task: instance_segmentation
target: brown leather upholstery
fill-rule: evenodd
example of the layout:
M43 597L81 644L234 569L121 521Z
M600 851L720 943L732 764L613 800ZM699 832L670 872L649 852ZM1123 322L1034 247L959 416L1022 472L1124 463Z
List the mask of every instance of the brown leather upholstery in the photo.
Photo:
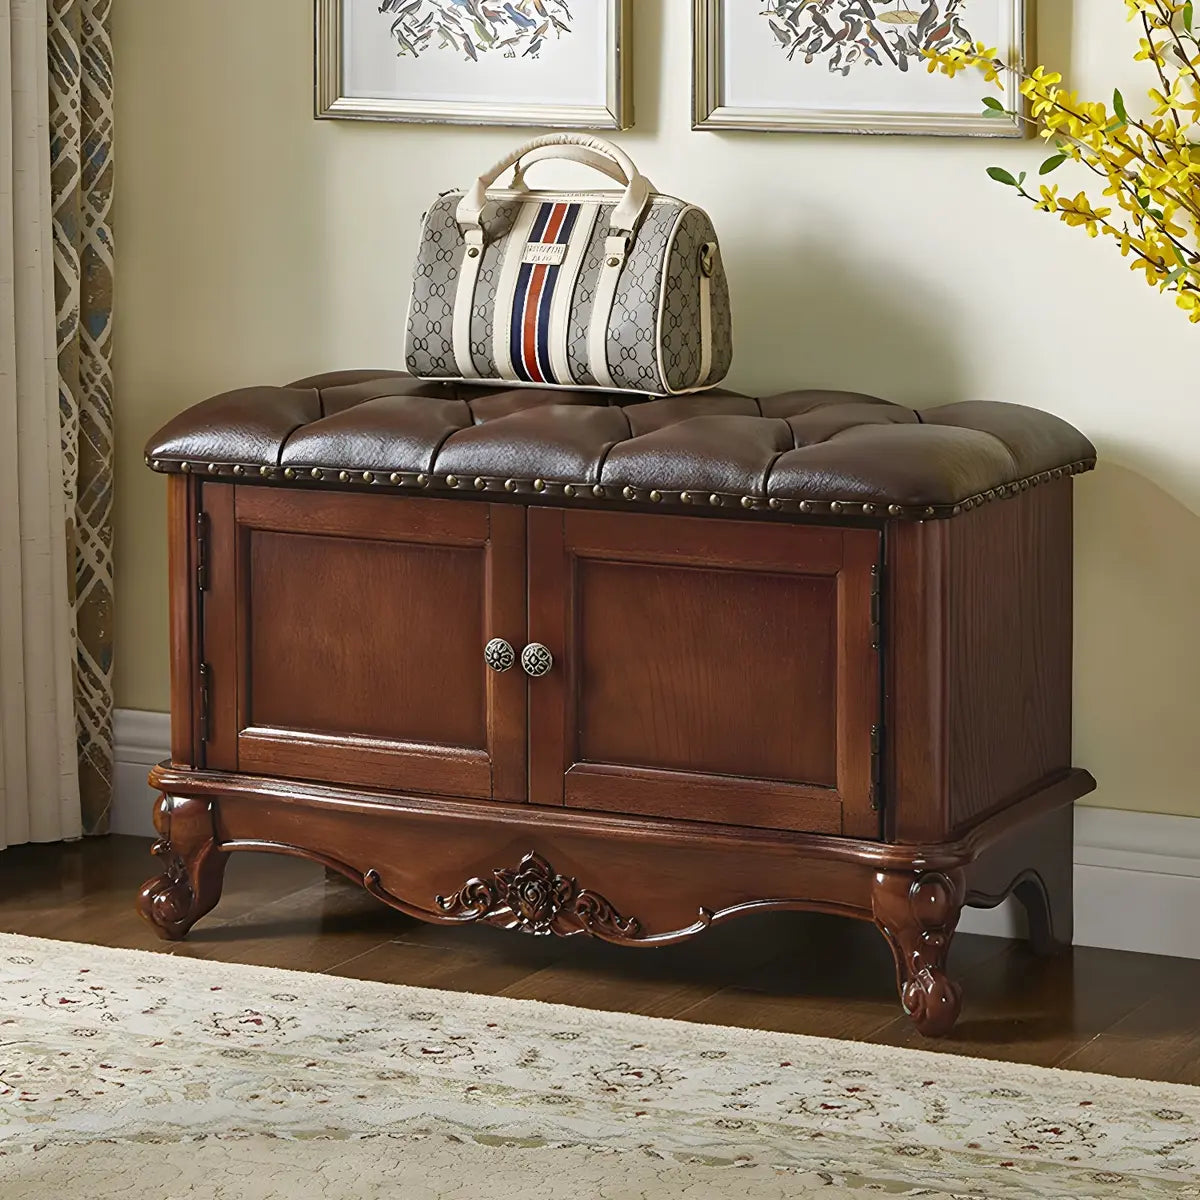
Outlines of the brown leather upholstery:
M587 498L636 507L683 503L767 511L921 518L942 517L1094 465L1095 448L1072 426L1045 411L1005 403L967 402L918 412L870 396L828 391L798 391L757 399L723 391L635 402L602 393L423 382L396 372L360 371L313 377L281 388L261 387L231 392L196 405L167 424L147 446L147 460L157 471L197 471L273 484L497 492L537 499Z

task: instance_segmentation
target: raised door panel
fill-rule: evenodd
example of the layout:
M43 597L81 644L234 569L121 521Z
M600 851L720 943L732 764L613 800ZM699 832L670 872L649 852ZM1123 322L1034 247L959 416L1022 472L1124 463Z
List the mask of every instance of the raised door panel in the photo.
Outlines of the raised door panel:
M231 534L213 520L213 540L232 543L232 579L217 583L224 561L214 552L212 609L205 622L226 661L210 661L215 688L215 741L233 750L233 762L220 764L248 772L357 784L396 791L525 800L525 684L519 670L498 674L487 669L482 650L493 636L519 643L524 627L524 519L519 510L480 504L291 492L242 487L234 490Z
M772 828L878 837L879 821L872 804L873 728L879 721L879 662L873 642L873 595L880 549L877 532L581 511L537 510L530 513L530 638L545 643L557 659L554 671L530 685L530 788L533 803Z

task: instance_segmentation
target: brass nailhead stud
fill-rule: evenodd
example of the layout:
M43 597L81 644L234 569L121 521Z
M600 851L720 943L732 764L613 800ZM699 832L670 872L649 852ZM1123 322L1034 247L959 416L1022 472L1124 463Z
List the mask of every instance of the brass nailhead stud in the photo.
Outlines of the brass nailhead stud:
M775 497L768 501L769 509L777 511L782 507L781 501Z
M875 512L875 504L867 503L862 506L863 515L872 516Z
M312 478L319 480L322 478L322 471L318 468L313 468L310 473Z
M373 473L369 471L364 471L362 477L363 482L367 484L371 484L375 481L375 477Z
M606 491L604 487L600 485L595 485L592 489L593 496L600 499L606 498Z
M634 488L630 486L626 486L623 490L622 494L626 500L636 500L636 492Z
M429 487L429 477L424 474L419 474L417 477L417 484L422 487Z
M145 456L144 459L145 465L150 466L151 464L151 460L149 456Z
M889 515L896 517L901 515L902 511L902 507L896 504L891 504L888 509Z
M349 472L343 470L338 474L339 481L345 483L350 481L351 477Z
M401 485L403 482L403 476L399 473L392 473L389 477L390 483L394 485Z
M577 493L576 488L570 484L564 485L564 495L568 498L574 498Z
M517 492L518 485L516 481L512 479L508 479L504 485L506 491L512 493Z
M831 514L838 515L843 511L843 505L839 502L835 501L830 503L830 510Z
M154 470L160 470L162 465L161 460L155 460L150 464Z
M536 492L540 493L544 491L546 487L545 481L541 479L536 479L533 483L533 487Z
M662 499L662 493L656 490L651 490L649 497L650 501L654 503L659 503Z
M480 250L476 247L472 247L467 250L468 257L475 258L479 256Z
M291 467L285 469L284 473L285 477L290 480L296 478L296 471Z
M681 503L686 504L691 504L693 498L690 492L685 491L681 493L680 498Z
M240 464L238 464L233 466L233 474L240 477L245 475L245 468Z
M741 503L742 507L746 509L750 509L754 507L754 499L750 496L742 496Z
M208 466L208 472L214 475L219 473L220 469L219 464L215 463L210 463Z
M447 476L445 481L447 486L451 488L457 488L459 484L458 477L452 474Z
M271 467L264 465L259 469L260 476L265 477L269 477L273 474L273 470Z
M190 473L192 469L190 464L186 462L183 462L180 467L181 472L186 473Z
M717 507L722 506L722 500L720 496L714 493L710 495L709 500L710 505Z
M474 486L476 490L485 490L487 485L486 480L482 477L477 477L474 481Z
M811 503L807 501L801 501L799 504L799 510L803 513L807 514L813 512L813 507Z
M616 257L610 257L607 261L607 265L610 267L618 267L620 264L620 259Z
M936 509L932 506L927 506L924 511L924 515L927 517L934 517L936 514Z

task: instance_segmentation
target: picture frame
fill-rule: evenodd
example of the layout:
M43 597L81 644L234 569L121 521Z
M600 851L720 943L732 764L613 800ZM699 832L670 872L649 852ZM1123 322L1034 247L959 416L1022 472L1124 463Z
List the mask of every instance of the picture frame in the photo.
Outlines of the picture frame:
M584 0L585 7L562 0L520 0L504 5L486 28L454 0L315 0L315 118L445 124L521 126L623 130L633 124L632 0ZM570 53L542 53L566 46ZM538 19L531 27L529 13Z
M953 79L928 74L917 47L942 27L921 26L921 40L915 34L925 12L934 8L925 0L866 0L832 0L831 5L803 9L769 0L732 0L693 0L693 129L1019 138L1028 136L1028 103L1019 93L1014 69L1002 76L1004 98L1014 106L992 116L984 115L982 99L987 87L972 71ZM1035 0L937 0L937 16L949 26L943 44L953 45L967 40L971 4L988 10L978 41L991 34L1001 59L1023 67L1034 60ZM842 20L829 37L815 22L832 7ZM798 10L813 26L800 28L773 18L776 6L795 21ZM786 82L779 64L813 75ZM885 7L896 27L884 30L883 46L878 32ZM868 30L862 18L867 10L875 14ZM843 85L856 70L860 73L853 86ZM899 53L903 42L913 43L906 56ZM849 25L858 36L857 42L843 32ZM889 87L895 85L895 100L885 98ZM855 96L839 103L839 92ZM730 78L739 68L743 83ZM778 63L769 58L773 49L779 52ZM903 56L905 70L894 64Z

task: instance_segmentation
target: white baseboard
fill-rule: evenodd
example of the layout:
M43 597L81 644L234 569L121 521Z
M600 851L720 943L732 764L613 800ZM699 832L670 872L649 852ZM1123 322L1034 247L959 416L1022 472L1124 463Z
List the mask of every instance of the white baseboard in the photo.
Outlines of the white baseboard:
M111 813L111 828L114 833L138 836L155 836L152 815L155 794L146 782L150 767L170 757L170 716L165 713L118 709L114 714L114 795Z
M1075 944L1200 959L1200 923L1194 916L1200 909L1200 818L1135 813L1120 810L1080 807L1075 814ZM169 716L163 713L118 710L115 715L115 791L112 826L115 833L153 836L151 817L154 795L145 780L151 766L169 756ZM993 910L968 909L959 926L962 931L1006 937L1024 936L1024 914L1013 900Z

